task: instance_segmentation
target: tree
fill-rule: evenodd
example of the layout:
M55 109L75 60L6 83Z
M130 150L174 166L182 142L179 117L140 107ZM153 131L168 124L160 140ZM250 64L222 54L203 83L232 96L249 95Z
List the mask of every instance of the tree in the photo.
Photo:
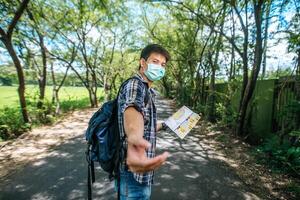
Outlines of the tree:
M114 1L114 6L105 2L105 5L92 1L79 1L79 4L75 1L68 2L74 5L72 8L68 8L68 6L61 3L66 9L61 12L65 19L59 23L54 24L49 21L54 29L58 30L59 37L55 42L56 49L51 51L51 55L57 59L69 65L72 72L73 70L88 91L91 107L97 107L98 105L97 94L98 86L108 85L108 77L113 70L111 65L113 62L117 37L122 30L118 29L118 33L113 30L114 28L119 26L119 21L115 22L116 19L121 16L123 12L119 10L122 6L122 1ZM68 55L67 52L74 46L76 49L76 54L74 62L70 65L70 57L64 57L60 55Z
M247 84L244 93L242 93L240 107L238 115L236 132L239 136L240 135L244 134L244 128L246 114L249 103L250 100L253 94L258 76L260 70L262 58L263 49L262 46L262 17L264 1L262 0L258 0L257 2L253 0L253 4L255 23L256 30L255 35L255 42L254 57L254 61L252 66L251 75L249 81L247 81Z
M232 25L228 24L225 25L224 29L215 25L213 12L208 12L213 9L218 9L217 5L221 1L208 2L200 0L198 2L184 1L167 1L170 2L169 6L174 8L180 12L186 12L188 17L185 19L196 22L199 21L205 26L215 33L222 35L232 47L236 53L240 56L242 63L242 72L243 76L242 80L240 104L239 106L236 133L239 135L245 135L246 133L244 124L246 119L247 111L256 83L258 74L261 66L262 54L262 45L263 39L262 34L263 14L273 1L264 1L260 0L256 1L255 0L251 1L246 0L244 1L223 1L233 10L238 22L234 24L233 28L236 30L238 25L240 29L238 35L235 31L230 37L228 33ZM195 4L200 5L198 8ZM251 64L252 68L248 69ZM252 28L250 33L249 28ZM232 58L234 54L232 51ZM230 74L232 75L232 69Z
M300 75L300 12L298 11L292 18L290 26L286 32L288 33L288 40L289 44L288 49L289 52L294 52L296 55L295 59L296 67L296 75ZM298 8L299 9L300 11L300 8Z
M18 91L21 108L24 122L29 123L30 121L28 113L26 108L25 91L25 84L24 75L21 63L14 49L12 42L12 36L15 28L17 24L29 3L29 0L23 0L14 14L12 19L10 23L8 23L7 30L6 32L2 27L6 23L1 20L0 33L1 37L0 39L6 48L14 63L17 72L19 84ZM1 4L6 12L2 12L5 15L5 13L9 12L8 7L5 7L9 4L6 2L1 3ZM6 18L4 17L6 16L1 16L1 18Z
M29 23L32 25L33 29L37 34L38 38L36 42L39 46L42 60L42 65L41 69L37 64L35 68L39 70L37 72L38 76L39 94L39 100L37 104L37 108L42 108L43 102L45 97L45 93L47 76L47 60L48 54L47 49L45 43L45 30L43 30L40 20L42 20L42 19L39 15L42 14L34 10L33 9L34 13L29 9L27 8L26 10L29 18L32 23Z
M225 15L227 8L226 9L226 4L224 3L220 21L220 33L216 35L213 41L213 45L217 46L216 47L209 57L210 58L209 60L211 67L211 76L210 80L209 89L208 104L207 102L208 108L208 120L212 122L216 122L215 105L216 104L215 85L216 71L218 67L219 57L220 52L222 47L222 40L223 36L222 34L225 21ZM213 53L214 55L214 60L212 60L213 58Z

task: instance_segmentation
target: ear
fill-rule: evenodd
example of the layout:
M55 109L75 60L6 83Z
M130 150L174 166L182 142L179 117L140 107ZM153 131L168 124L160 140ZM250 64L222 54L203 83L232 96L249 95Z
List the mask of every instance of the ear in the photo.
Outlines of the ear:
M145 68L147 64L146 65L146 60L143 58L141 58L140 61L140 65L142 70L145 70Z

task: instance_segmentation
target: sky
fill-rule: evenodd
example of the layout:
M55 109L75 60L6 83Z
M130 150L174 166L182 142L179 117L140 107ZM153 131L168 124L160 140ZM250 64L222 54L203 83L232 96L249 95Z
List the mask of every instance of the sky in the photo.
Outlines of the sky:
M269 40L268 43L269 48L268 46L267 56L270 56L268 60L267 61L267 70L270 70L274 71L278 68L284 69L285 68L292 67L294 66L293 62L294 64L293 58L297 55L294 53L288 53L288 44L286 40L282 40L277 44L275 44L276 40ZM286 21L290 21L294 14L294 12L284 12L284 17ZM278 24L276 23L272 23L271 25L270 23L269 31L271 32L275 32L278 28ZM276 38L282 37L284 36L283 32L282 34L277 34Z
M293 57L296 55L293 53L288 53L287 51L288 43L284 40L280 40L282 41L274 46L275 40L271 39L267 42L269 46L267 54L268 55L267 66L267 71L274 71L278 68L285 69L283 68L293 67ZM142 14L144 9L145 10L149 19L154 18L157 12L162 12L154 8L147 6L144 4L138 4L134 1L129 1L125 3L129 9L130 13L134 19L141 20L139 18ZM11 58L8 55L6 50L0 47L0 65L2 65L11 62ZM294 13L290 12L283 12L284 18L288 21L290 20ZM276 31L278 23L271 23L270 28L270 32ZM93 30L88 34L92 37L96 37L100 34L96 31L98 30ZM143 31L138 28L135 33L138 42L139 35L143 35Z

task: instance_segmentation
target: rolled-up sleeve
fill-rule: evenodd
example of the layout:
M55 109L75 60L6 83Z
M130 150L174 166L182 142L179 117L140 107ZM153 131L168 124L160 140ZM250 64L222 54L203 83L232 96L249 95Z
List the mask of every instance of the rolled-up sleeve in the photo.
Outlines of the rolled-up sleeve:
M145 99L145 86L142 82L135 79L131 79L124 85L121 91L121 95L119 99L119 107L120 109L123 114L128 107L133 107L144 116L145 112L144 97Z

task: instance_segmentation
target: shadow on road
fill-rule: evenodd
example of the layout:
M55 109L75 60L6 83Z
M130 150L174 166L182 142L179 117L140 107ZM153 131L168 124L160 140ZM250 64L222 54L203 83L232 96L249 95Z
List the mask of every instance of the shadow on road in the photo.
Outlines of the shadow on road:
M87 169L84 155L85 149L85 142L83 137L76 137L53 149L48 157L36 161L30 164L26 165L23 169L16 172L0 183L0 199L6 200L13 199L11 200L22 199L86 199L87 195L86 190ZM113 199L114 195L112 185L105 180L106 176L99 168L96 174L97 183L93 186L95 191L94 196L98 199Z
M195 132L191 132L183 141L170 132L162 132L158 134L158 152L167 151L172 154L165 165L156 172L155 183L152 189L152 200L160 200L211 199L260 199L251 193L244 183L240 180L233 170L223 161L211 158L216 152L205 146L201 143L201 139ZM86 188L87 169L84 153L86 147L84 138L82 133L82 137L75 137L52 149L48 157L36 161L27 165L22 169L7 177L0 184L0 199L6 200L15 199L86 199L87 195ZM113 183L107 181L107 176L99 169L96 173L96 182L93 187L93 195L94 199L101 199L105 200L116 199L115 193L113 189ZM163 100L159 100L157 104L158 110L158 116L162 119L169 117L175 110L170 101Z

